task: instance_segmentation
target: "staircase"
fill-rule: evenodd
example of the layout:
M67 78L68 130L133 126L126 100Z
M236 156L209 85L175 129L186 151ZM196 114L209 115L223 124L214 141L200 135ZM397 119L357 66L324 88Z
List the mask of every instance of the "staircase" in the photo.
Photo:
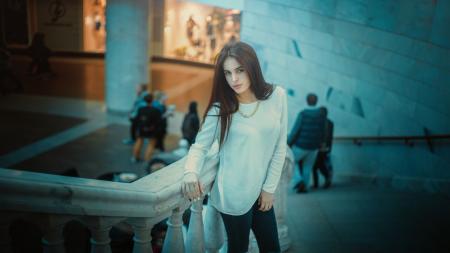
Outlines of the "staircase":
M0 169L0 251L5 253L14 252L12 241L27 243L27 238L12 238L11 224L18 226L24 231L32 233L31 229L25 228L26 224L33 224L41 234L41 247L43 252L73 252L71 247L78 246L73 242L69 243L64 241L68 226L76 224L87 232L84 234L90 236L90 243L84 252L103 253L116 252L112 247L110 235L114 233L110 230L126 232L132 236L132 253L152 252L151 228L167 218L168 229L165 238L162 252L219 252L223 247L226 239L220 214L210 205L204 207L201 200L191 203L182 197L181 188L185 158L176 162L156 172L141 178L131 183L124 183L104 181L5 169ZM288 229L285 223L286 199L287 186L291 176L294 163L292 152L288 149L281 179L275 197L275 208L282 251L288 250L290 244ZM218 161L217 152L210 152L200 175L200 179L208 193L216 176ZM183 238L182 215L188 207L192 211L186 238ZM256 241L251 237L250 252L257 252Z

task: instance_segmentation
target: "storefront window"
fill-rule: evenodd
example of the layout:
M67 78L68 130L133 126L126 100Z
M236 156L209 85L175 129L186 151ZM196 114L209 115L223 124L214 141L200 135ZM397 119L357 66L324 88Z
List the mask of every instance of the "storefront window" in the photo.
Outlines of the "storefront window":
M190 2L171 0L166 0L164 30L164 45L163 56L187 60L210 63L214 61L215 56L225 43L232 40L239 40L240 26L240 11L236 10L229 10Z
M83 8L84 18L84 51L95 52L105 52L105 41L106 37L105 22L105 16L106 0L84 0Z
M0 3L0 13L2 17L0 22L2 22L1 26L2 32L2 43L5 43L11 46L27 46L29 42L29 36L28 32L29 28L28 11L28 2L25 0L18 0L14 1L7 1Z
M153 55L159 55L164 57L209 63L213 62L215 56L225 43L232 40L239 40L240 35L240 11L219 8L187 1L175 0L155 0L150 10L152 13L149 21L153 31L151 45ZM83 0L83 51L92 52L104 52L106 40L105 20L105 12L107 0Z

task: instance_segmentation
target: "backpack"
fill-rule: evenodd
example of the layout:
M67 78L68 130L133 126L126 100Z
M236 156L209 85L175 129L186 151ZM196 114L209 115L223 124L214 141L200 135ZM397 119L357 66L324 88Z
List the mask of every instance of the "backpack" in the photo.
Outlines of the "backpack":
M161 113L156 108L150 107L144 107L139 109L137 117L137 121L139 132L142 134L150 134L154 132L157 128L159 125L161 121Z

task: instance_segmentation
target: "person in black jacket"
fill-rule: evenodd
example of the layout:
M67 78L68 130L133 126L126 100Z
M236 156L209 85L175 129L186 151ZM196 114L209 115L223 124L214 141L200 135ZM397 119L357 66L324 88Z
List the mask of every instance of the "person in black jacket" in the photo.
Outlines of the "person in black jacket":
M147 104L147 106L143 107L138 110L137 118L137 122L136 141L133 147L133 156L131 159L132 162L137 162L141 160L140 157L141 150L144 140L144 139L148 139L148 144L145 153L144 158L146 162L150 160L154 150L156 142L156 134L157 128L160 123L162 116L159 110L152 106L153 96L150 94L143 97Z
M292 130L288 137L288 144L290 147L294 146L294 153L298 153L296 158L299 162L300 181L293 187L299 192L307 192L311 171L316 159L317 153L323 141L325 129L326 116L323 111L315 107L318 99L315 94L307 94L307 103L309 107L299 113Z
M14 84L15 86L14 90L17 91L23 91L23 84L15 74L11 66L11 60L10 62L11 55L9 51L7 49L3 42L0 42L0 87L2 95L4 95L9 91L10 91L8 88L8 84Z
M183 120L182 127L182 134L183 138L187 140L190 146L194 143L195 139L195 138L199 129L200 125L199 117L197 111L197 102L193 101L189 104L189 111L185 116Z
M49 62L49 58L52 53L50 49L46 46L45 41L45 35L39 32L34 34L31 44L28 49L28 53L32 60L29 65L28 70L28 74L30 75L53 74Z

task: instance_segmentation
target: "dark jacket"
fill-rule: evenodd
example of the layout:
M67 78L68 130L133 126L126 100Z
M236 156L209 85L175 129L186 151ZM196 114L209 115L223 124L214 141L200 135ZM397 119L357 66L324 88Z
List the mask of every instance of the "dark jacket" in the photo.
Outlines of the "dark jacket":
M292 130L288 138L288 145L290 146L294 145L300 148L308 150L314 150L320 148L325 136L325 129L326 115L319 109L306 109L298 114L296 121Z
M322 148L328 153L330 153L331 152L333 136L334 128L334 124L331 120L327 118L326 121L325 125L325 129L324 144Z
M182 127L182 134L184 139L185 139L192 145L195 140L196 136L200 126L200 122L197 113L189 113L187 114L186 114L183 120Z

